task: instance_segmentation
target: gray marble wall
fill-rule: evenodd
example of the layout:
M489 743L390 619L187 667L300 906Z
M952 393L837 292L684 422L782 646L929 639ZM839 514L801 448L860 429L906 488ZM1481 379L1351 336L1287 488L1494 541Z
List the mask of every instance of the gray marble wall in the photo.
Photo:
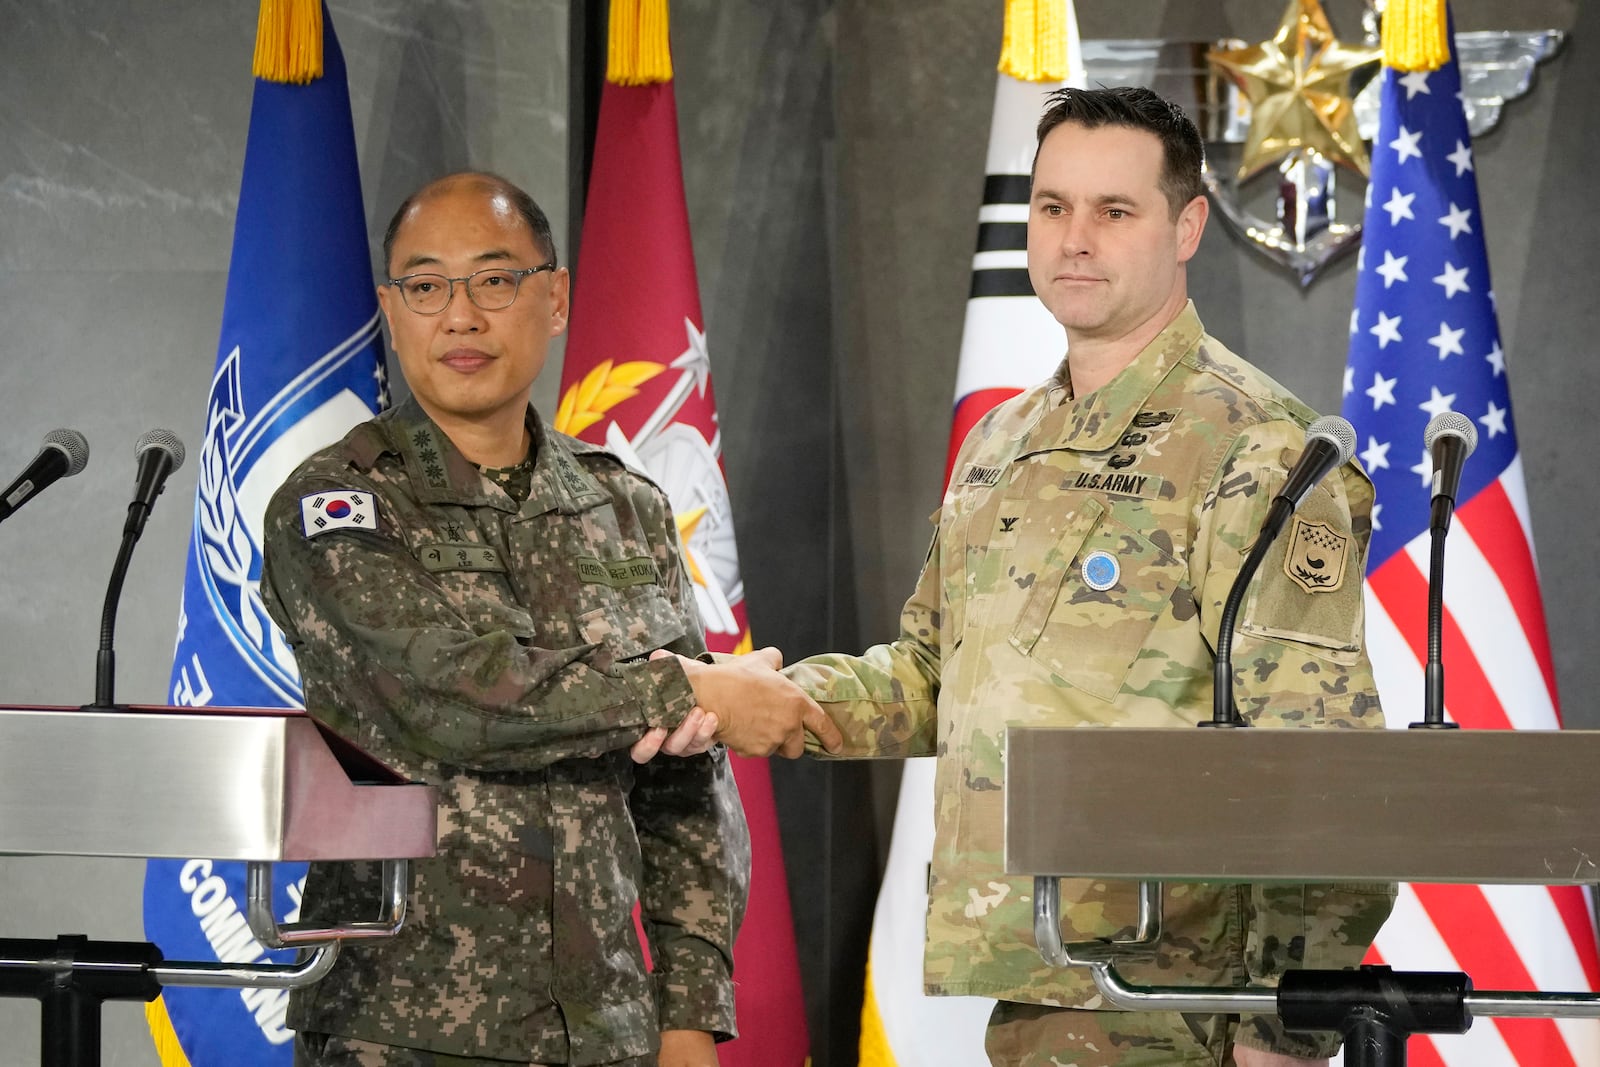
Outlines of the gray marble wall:
M999 5L957 0L677 0L672 6L685 175L754 636L799 655L888 637L927 544L926 516L938 500L999 43ZM0 3L0 344L0 479L23 466L48 428L76 425L95 448L90 467L6 521L0 563L0 698L17 704L89 701L99 606L133 472L132 442L150 426L168 426L195 442L213 363L249 105L254 2ZM1590 354L1600 247L1586 224L1600 141L1599 9L1570 0L1531 0L1509 15L1489 0L1457 0L1462 29L1560 26L1575 36L1476 154L1560 683L1571 725L1600 726L1590 695L1600 680L1590 608L1598 509L1583 477L1600 436L1591 410L1600 372ZM340 0L330 5L347 57L369 223L378 228L401 195L430 176L462 165L490 166L527 185L549 210L567 258L567 10L562 0ZM817 1067L852 1064L861 964L894 769L799 763L775 765ZM1191 277L1209 328L1324 410L1337 410L1355 263L1346 261L1306 292L1214 225ZM0 861L0 937L139 937L140 863L11 857ZM120 617L120 698L159 703L166 687L194 481L192 466L176 475L135 557ZM1086 37L1268 35L1282 16L1281 0L1079 0ZM107 1067L154 1067L138 1007L106 1009ZM0 1064L36 1061L36 1009L24 1001L0 1001ZM1338 29L1354 32L1356 0L1328 0ZM549 411L559 370L553 365L535 396Z

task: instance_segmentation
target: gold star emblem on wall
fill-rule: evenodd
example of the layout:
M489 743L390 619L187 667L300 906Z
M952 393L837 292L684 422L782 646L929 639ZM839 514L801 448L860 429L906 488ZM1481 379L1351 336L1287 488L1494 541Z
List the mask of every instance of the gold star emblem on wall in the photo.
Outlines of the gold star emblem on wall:
M1370 168L1366 148L1358 132L1351 89L1354 76L1381 62L1381 48L1351 47L1335 38L1320 0L1291 0L1276 34L1269 40L1238 49L1213 49L1206 57L1213 67L1236 84L1252 105L1251 121L1237 177L1242 182L1298 149L1315 151L1366 176Z

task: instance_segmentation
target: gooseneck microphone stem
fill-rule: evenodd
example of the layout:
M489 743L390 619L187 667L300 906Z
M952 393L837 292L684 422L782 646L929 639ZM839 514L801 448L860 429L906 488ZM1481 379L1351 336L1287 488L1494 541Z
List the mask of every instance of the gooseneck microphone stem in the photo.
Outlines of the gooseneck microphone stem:
M1427 657L1424 674L1424 719L1409 726L1418 729L1454 729L1457 725L1444 720L1444 670L1442 660L1442 631L1444 608L1445 545L1460 485L1464 462L1476 448L1477 434L1471 419L1457 412L1445 410L1431 419L1424 433L1424 444L1432 464L1432 498L1430 504L1430 562L1427 610Z
M1435 523L1430 530L1430 564L1427 615L1427 659L1425 667L1425 693L1424 718L1422 722L1410 724L1411 728L1434 729L1455 729L1457 724L1444 721L1444 670L1442 662L1442 629L1445 550L1448 514L1442 524Z
M1203 727L1230 728L1248 725L1238 711L1233 696L1231 648L1238 613L1246 590L1270 547L1295 509L1295 502L1278 495L1274 498L1259 536L1243 563L1225 601L1220 618L1214 665L1213 717L1211 721L1199 723Z
M142 530L142 523L133 528L132 513L139 505L135 504L130 507L129 523L125 526L103 606L96 663L96 676L95 707L108 708L114 706L115 657L114 648L114 632L121 592L134 547Z
M135 452L138 465L134 500L130 503L102 612L99 644L96 659L96 680L94 709L114 708L115 668L114 639L116 617L125 578L134 548L142 533L150 513L170 474L181 466L185 453L182 443L170 430L159 429L148 432L137 441Z

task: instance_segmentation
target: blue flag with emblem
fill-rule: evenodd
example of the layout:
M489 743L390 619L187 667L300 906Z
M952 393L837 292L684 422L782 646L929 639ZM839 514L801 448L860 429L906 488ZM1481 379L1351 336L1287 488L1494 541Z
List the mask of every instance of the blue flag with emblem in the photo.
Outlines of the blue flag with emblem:
M194 517L169 695L170 704L187 706L301 706L301 691L293 657L264 610L259 591L262 520L270 494L305 457L374 414L383 401L382 351L344 62L326 11L322 10L322 74L303 85L256 78L216 365L204 416ZM166 1067L249 1067L290 1064L293 1034L286 1027L287 990L169 988L146 1010L156 1047ZM244 865L199 859L150 861L144 888L145 933L167 958L238 963L289 962L293 953L266 953L245 924ZM275 870L275 911L282 920L293 921L304 866L282 864Z

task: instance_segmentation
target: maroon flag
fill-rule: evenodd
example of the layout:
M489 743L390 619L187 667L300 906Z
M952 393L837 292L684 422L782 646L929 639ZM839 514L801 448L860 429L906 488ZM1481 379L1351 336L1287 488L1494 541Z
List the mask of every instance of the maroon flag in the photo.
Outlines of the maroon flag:
M652 476L669 495L709 647L716 652L744 652L751 648L727 488L720 457L720 439L684 193L672 81L619 85L614 57L603 95L584 223L556 429L607 446ZM808 1059L808 1040L788 890L769 772L766 761L732 758L751 833L753 866L748 910L735 947L736 1001L740 1039L718 1048L722 1067L798 1067ZM613 3L611 37L615 56L619 16L629 5Z

